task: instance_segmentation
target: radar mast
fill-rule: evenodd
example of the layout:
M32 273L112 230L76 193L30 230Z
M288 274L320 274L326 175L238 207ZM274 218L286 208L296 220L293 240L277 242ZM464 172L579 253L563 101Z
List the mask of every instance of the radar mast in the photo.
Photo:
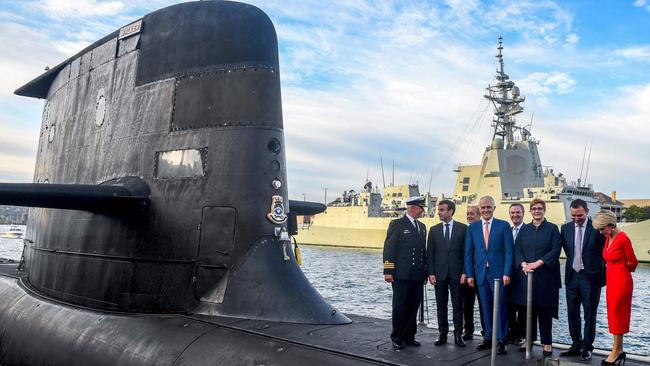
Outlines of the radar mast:
M503 38L500 35L498 39L497 55L495 56L499 62L499 67L496 71L496 85L490 85L486 88L487 94L483 96L494 104L494 114L492 127L494 127L493 142L499 136L504 143L504 148L511 148L515 146L514 130L521 130L522 140L527 140L530 134L526 129L516 125L515 115L523 112L523 107L519 104L525 101L525 97L520 95L519 89L504 71L503 50L502 42Z

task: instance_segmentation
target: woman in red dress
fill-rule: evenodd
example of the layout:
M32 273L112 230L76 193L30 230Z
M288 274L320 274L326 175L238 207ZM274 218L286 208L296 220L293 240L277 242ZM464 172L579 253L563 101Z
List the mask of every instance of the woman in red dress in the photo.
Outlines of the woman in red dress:
M607 358L602 360L600 364L609 365L625 363L626 355L623 349L623 335L629 332L633 284L631 273L636 269L638 262L633 250L631 242L628 236L616 226L616 217L610 211L600 211L593 220L593 227L607 238L603 252L603 257L606 263L606 296L609 331L613 334L614 342L611 352Z

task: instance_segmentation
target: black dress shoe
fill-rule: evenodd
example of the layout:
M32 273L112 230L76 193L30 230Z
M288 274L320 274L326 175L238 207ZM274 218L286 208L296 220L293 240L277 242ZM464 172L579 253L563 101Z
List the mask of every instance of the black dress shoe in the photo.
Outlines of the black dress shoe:
M505 343L503 342L499 342L497 346L497 355L503 355L507 354L507 347Z
M442 333L434 343L435 346L439 346L447 343L447 335L442 335Z
M593 359L592 358L592 351L590 350L586 350L586 349L582 351L581 356L581 360L585 361Z
M478 350L484 350L491 349L492 345L492 341L488 339L486 339L480 344L475 348Z
M552 353L554 352L550 351L545 351L544 349L543 353L543 357L545 358L549 358L552 357Z
M567 350L559 353L560 356L578 356L582 354L582 350L580 347L574 346L572 346Z
M403 342L392 341L392 343L393 349L397 350L401 350L405 348L404 347Z
M465 333L464 335L463 333L462 339L465 340L473 340L473 334L471 333Z
M419 341L415 340L409 340L405 342L405 345L408 346L420 347L421 345Z
M462 347L466 347L466 345L464 341L462 336L459 334L454 336L454 342L457 346Z

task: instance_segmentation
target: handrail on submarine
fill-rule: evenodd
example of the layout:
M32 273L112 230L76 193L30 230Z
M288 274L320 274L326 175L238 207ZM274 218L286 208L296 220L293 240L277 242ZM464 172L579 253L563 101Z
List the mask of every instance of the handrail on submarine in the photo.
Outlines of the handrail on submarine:
M138 178L130 177L131 179L118 181L113 184L61 184L39 183L0 183L0 204L6 205L32 207L78 210L94 212L106 212L144 210L149 206L150 199L148 186Z
M327 206L321 203L305 201L294 200L290 200L289 203L290 210L289 211L298 215L313 215L324 212L326 210Z
M135 177L128 177L113 184L61 184L39 183L0 183L0 204L5 205L62 209L81 210L95 212L138 209L145 210L150 204L149 189L145 182ZM290 200L290 213L298 215L314 215L325 211L327 207L321 203Z

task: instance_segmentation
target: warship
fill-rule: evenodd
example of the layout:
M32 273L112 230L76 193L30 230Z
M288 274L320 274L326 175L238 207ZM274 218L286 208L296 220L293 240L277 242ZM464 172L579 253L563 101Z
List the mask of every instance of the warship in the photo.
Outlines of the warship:
M505 72L503 50L503 39L499 36L496 56L498 63L494 84L487 87L484 97L494 106L494 114L491 123L493 134L490 144L485 148L480 164L470 165L459 165L454 170L456 177L452 195L435 197L428 192L421 193L417 184L399 185L390 185L384 188L383 194L367 182L360 194L353 191L327 204L326 212L311 217L303 218L300 228L300 242L304 244L370 248L382 248L389 222L404 208L404 199L423 194L426 199L425 217L421 221L429 227L439 222L435 214L435 204L443 198L452 200L456 205L456 220L465 221L464 216L468 205L477 205L480 197L490 195L496 199L495 216L509 221L508 211L511 204L520 203L527 209L532 198L543 198L547 203L546 219L560 226L570 220L570 203L575 199L580 198L587 202L590 213L594 214L601 209L592 185L569 182L562 173L556 174L552 168L542 164L539 152L539 141L532 136L530 129L517 123L516 116L522 112L525 99L520 90ZM631 233L636 252L641 261L650 261L650 237L646 222L625 227Z

